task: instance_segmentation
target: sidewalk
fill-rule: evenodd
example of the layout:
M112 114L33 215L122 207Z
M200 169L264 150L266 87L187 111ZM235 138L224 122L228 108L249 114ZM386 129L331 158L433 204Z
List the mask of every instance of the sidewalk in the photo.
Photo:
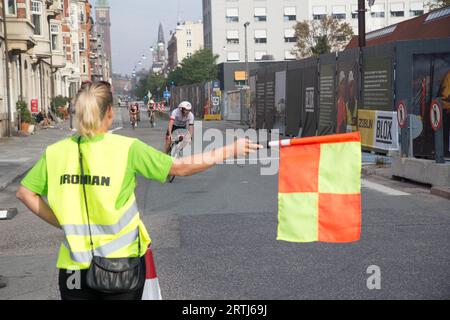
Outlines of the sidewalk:
M7 186L25 174L39 159L45 150L47 146L73 134L69 129L69 122L65 121L54 126L54 128L42 129L38 131L32 136L23 137L1 138L0 141L0 191L4 190Z

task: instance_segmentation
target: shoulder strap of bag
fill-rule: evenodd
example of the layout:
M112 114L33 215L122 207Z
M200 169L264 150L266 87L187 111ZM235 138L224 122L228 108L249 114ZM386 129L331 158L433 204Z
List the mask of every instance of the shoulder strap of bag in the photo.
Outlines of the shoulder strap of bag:
M86 186L86 178L84 172L83 162L83 158L81 150L81 141L82 137L80 135L78 138L77 145L78 143L79 160L81 175L81 182L83 190L85 207L87 215L88 222L88 226L90 238L90 243L92 255L94 258L94 247L92 237L92 233L91 229L89 212L87 199ZM140 237L140 233L138 230L138 256L140 255L141 249Z
M90 219L88 206L86 190L86 178L84 173L83 160L81 149L81 136L79 136L78 139L78 145L79 159L81 175L81 182L83 190L85 207L87 215L88 222L88 226L90 238L90 244L91 248L92 256L94 256L94 248L90 223Z

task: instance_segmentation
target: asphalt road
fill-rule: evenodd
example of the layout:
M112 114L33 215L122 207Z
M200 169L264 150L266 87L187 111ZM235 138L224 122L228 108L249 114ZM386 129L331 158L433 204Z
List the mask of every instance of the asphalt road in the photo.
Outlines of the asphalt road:
M276 241L277 219L277 176L262 176L259 165L240 166L229 164L219 166L196 176L176 179L173 184L161 184L140 179L136 192L141 213L153 240L153 247L163 299L450 299L450 201L430 195L429 190L419 186L377 178L366 179L362 192L363 202L362 239L355 244L296 244ZM0 204L19 208L19 215L12 221L0 221L0 273L8 278L9 286L0 290L0 299L58 299L56 272L54 265L61 235L59 231L45 225L26 211L13 197L15 185L0 193ZM144 113L139 128L131 131L128 121L116 121L115 128L126 127L116 133L136 137L158 148L162 148L166 123L158 122L156 129L149 129ZM379 266L381 273L381 289L369 290L367 286L368 266ZM214 127L223 130L231 124L223 122L203 123L205 128ZM121 109L126 120L126 111Z

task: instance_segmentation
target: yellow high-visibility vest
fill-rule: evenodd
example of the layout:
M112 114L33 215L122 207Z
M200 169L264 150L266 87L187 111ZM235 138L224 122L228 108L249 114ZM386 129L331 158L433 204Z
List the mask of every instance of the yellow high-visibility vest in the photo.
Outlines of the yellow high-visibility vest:
M82 181L86 183L90 222L95 255L110 258L142 257L150 243L150 238L145 227L140 218L134 193L122 207L116 207L116 202L121 190L127 167L129 150L135 139L128 138L116 135L106 134L101 141L94 142L83 139L81 145L85 175L81 177L79 161L78 147L76 139L70 138L57 143L47 148L46 155L48 178L48 198L49 204L64 232L65 238L61 246L56 268L72 270L81 270L89 268L92 258L89 231L88 219L85 208L82 187ZM138 238L141 242L141 252L138 252Z

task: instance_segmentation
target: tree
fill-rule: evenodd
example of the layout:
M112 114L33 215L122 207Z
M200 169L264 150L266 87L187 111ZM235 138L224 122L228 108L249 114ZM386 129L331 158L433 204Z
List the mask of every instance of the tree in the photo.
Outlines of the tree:
M354 35L352 28L348 23L340 21L329 16L327 16L320 20L304 21L298 22L295 28L295 34L297 41L294 51L298 58L303 58L315 55L338 51L342 50L348 43Z
M450 0L431 0L426 3L430 8L430 10L434 10L436 9L445 7L450 6Z
M175 85L179 86L193 84L217 79L218 75L218 69L217 62L218 56L213 54L210 49L204 49L196 52L190 57L186 58L182 61L181 65L171 72L168 77L169 84L173 81Z
M167 80L162 73L153 73L148 76L147 83L147 92L144 92L146 96L149 90L153 95L159 99L161 99L160 93L165 90L165 88L167 85Z

